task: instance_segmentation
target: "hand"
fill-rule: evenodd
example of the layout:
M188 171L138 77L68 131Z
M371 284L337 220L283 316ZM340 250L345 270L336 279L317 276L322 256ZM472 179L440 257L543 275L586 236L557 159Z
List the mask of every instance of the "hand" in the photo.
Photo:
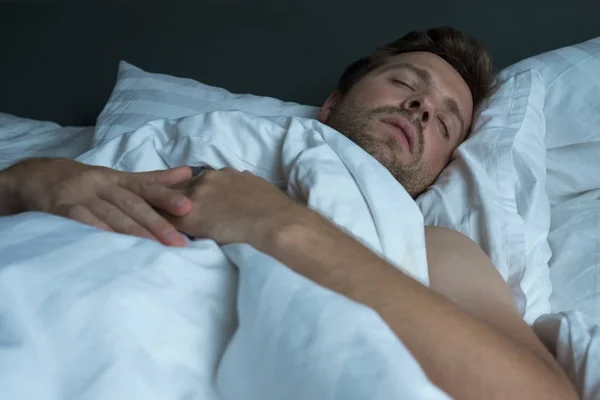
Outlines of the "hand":
M69 159L30 159L17 164L5 171L13 177L21 207L25 211L40 211L65 217L109 231L133 235L161 242L166 245L185 246L184 237L156 210L160 210L169 215L182 216L191 211L192 205L190 199L167 187L190 178L191 172L190 167L181 167L168 170L139 173L120 172L109 168L86 165Z
M241 172L229 168L218 170L206 170L200 175L189 180L171 187L192 200L193 204L192 211L184 217L165 217L176 227L190 236L214 239L218 244L239 243L246 243L254 245L266 235L301 214L305 208L299 205L273 185L247 171Z

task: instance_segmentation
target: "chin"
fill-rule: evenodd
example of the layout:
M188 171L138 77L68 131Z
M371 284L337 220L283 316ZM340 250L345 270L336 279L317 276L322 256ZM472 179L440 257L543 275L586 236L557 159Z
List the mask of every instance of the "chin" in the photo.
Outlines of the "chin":
M414 159L411 155L407 154L398 154L396 153L395 157L391 157L393 161L392 162L397 165L404 168L409 168L413 166L414 164Z

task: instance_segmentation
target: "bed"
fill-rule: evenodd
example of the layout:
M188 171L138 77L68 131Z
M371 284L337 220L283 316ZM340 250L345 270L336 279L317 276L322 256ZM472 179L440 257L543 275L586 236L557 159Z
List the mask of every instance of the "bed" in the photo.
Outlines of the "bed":
M180 125L210 127L218 122L197 119L197 115L239 119L241 111L253 118L294 117L309 124L347 62L405 31L443 24L453 25L483 39L490 48L503 83L498 92L477 114L473 135L455 153L452 162L432 187L415 202L426 224L458 229L482 246L508 283L523 317L555 354L583 399L600 399L600 88L600 32L595 21L600 6L576 1L566 10L558 4L504 6L493 11L471 1L464 14L444 2L435 14L422 15L417 5L387 4L367 10L358 2L307 3L288 5L264 0L261 8L239 1L217 1L196 5L145 3L144 9L130 3L95 5L91 7L10 2L0 5L1 47L4 53L0 74L0 170L27 157L54 156L104 164L104 154L94 150L119 142L124 147L138 135L174 135L181 132ZM181 371L168 382L146 369L144 379L163 389L176 384L181 393L144 392L142 380L132 386L140 397L184 398L193 379L215 379L221 398L239 398L229 379L243 372L233 362L243 355L258 361L257 354L242 352L244 344L219 343L220 348L233 348L215 375L193 376ZM19 303L8 283L22 284L29 275L18 276L16 266L66 257L65 248L8 254L9 245L26 250L29 244L11 237L4 244L0 269L0 306ZM283 381L269 392L250 382L238 384L248 398L276 398L297 383ZM0 320L3 360L9 360L19 335L9 317ZM415 398L446 398L425 383L417 368L406 380L412 380ZM223 305L208 311L221 315L221 329L231 333L235 324L223 310L236 300L210 292L211 300ZM127 398L124 392L108 392L101 383L73 390L70 396ZM21 221L3 220L4 234L29 232L31 241L48 239L51 228L32 234ZM142 163L131 152L112 167L144 170L160 164ZM159 329L144 319L133 319L129 340L150 339L136 328ZM166 332L191 345L184 321L172 319L173 329ZM566 32L550 28L568 14L577 18L578 23ZM481 24L491 12L501 21L514 20L510 33L494 22ZM364 19L382 21L368 31L347 29L352 25L364 26ZM206 354L211 366L198 367L195 371L213 371L219 354ZM398 32L397 13L416 16ZM154 354L153 362L177 357L193 363L183 354ZM216 285L230 285L235 276L216 277L207 273ZM273 367L282 361L276 353L260 360ZM378 327L375 317L365 311L359 319ZM37 376L40 389L37 396L54 383ZM196 398L214 398L215 392L195 392ZM55 233L63 231L62 221L51 221ZM234 259L248 249L231 249L230 259ZM72 371L77 366L75 357L62 367ZM94 351L89 342L77 347L81 352ZM148 302L139 302L130 311L139 313ZM228 158L222 155L209 155L216 164ZM73 232L64 235L64 244L76 240ZM256 382L268 382L268 375L255 374ZM396 389L382 385L381 398ZM96 259L82 257L90 264L108 255L98 253ZM113 249L132 246L115 240ZM212 340L217 331L210 331L201 340ZM336 350L354 351L351 342ZM165 343L146 342L145 350ZM303 392L296 387L298 396L326 392ZM341 310L351 306L331 300ZM352 398L338 387L338 397ZM156 163L169 157L159 151ZM81 379L99 373L88 369ZM98 242L90 236L89 252ZM387 337L384 330L376 331L380 338ZM385 249L384 240L372 240ZM0 363L0 372L10 366ZM92 233L78 230L81 237ZM22 372L33 366L22 364ZM11 382L17 387L19 374Z

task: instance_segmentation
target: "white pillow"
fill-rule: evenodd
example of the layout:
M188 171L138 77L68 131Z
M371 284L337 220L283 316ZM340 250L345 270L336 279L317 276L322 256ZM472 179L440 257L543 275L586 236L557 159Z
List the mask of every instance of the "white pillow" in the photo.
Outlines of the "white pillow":
M515 69L534 68L539 71L546 83L547 93L544 110L547 127L546 143L548 148L547 168L548 172L547 189L552 204L552 223L549 240L554 255L549 262L554 291L551 298L551 304L554 312L580 311L590 315L598 315L600 308L600 284L597 278L600 267L600 124L600 36L586 41L540 54L517 63Z
M98 117L93 144L94 146L136 129L148 122L159 119L175 119L205 112L238 110L259 116L293 116L315 118L318 112L318 108L268 97L245 94L234 94L222 88L207 85L194 80L156 73L149 73L122 60L119 65L117 81L109 100Z
M501 74L503 84L476 116L472 134L456 151L454 159L430 188L417 199L427 225L442 226L462 232L476 242L488 255L510 287L519 309L528 323L533 323L537 317L550 311L549 298L552 290L547 263L550 256L547 237L550 221L548 200L544 190L545 182L545 149L544 145L545 127L543 116L545 89L542 79L537 72L528 70L511 75L506 73Z
M586 41L547 52L525 59L511 67L512 71L534 69L538 71L544 80L547 92L544 110L547 125L546 144L548 151L548 180L547 191L553 205L600 187L600 164L597 159L600 149L600 36Z
M554 290L551 299L552 310L557 312L578 310L596 316L600 309L600 285L597 278L600 267L600 259L598 251L600 247L600 201L600 36L589 40L543 53L526 59L513 66L512 70L537 69L544 80L547 91L544 112L547 126L546 143L548 149L546 189L550 199L552 224L548 238L553 255L549 263Z
M63 127L55 122L31 119L5 113L0 113L0 171L26 158L41 157L57 157L76 158L90 148L94 127L79 127L73 126Z

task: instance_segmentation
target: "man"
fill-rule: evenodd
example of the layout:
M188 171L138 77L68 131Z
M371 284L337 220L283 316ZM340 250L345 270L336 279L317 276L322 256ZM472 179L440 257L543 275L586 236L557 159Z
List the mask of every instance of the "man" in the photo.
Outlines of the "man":
M271 184L251 174L228 169L210 171L190 180L190 168L182 167L166 171L136 174L83 165L70 160L26 160L0 173L1 216L34 209L68 217L106 230L131 234L178 246L185 244L179 232L213 239L219 243L245 242L270 255L306 277L376 310L415 356L431 380L456 399L573 399L577 397L555 360L520 317L511 298L509 289L484 253L472 241L457 232L426 226L425 230L431 287L427 288L397 270L315 212L291 200ZM474 110L493 91L493 80L490 58L481 45L454 29L443 28L411 33L351 65L342 76L337 89L326 100L317 118L353 140L387 168L414 198L424 191L448 163L453 151L468 136Z

